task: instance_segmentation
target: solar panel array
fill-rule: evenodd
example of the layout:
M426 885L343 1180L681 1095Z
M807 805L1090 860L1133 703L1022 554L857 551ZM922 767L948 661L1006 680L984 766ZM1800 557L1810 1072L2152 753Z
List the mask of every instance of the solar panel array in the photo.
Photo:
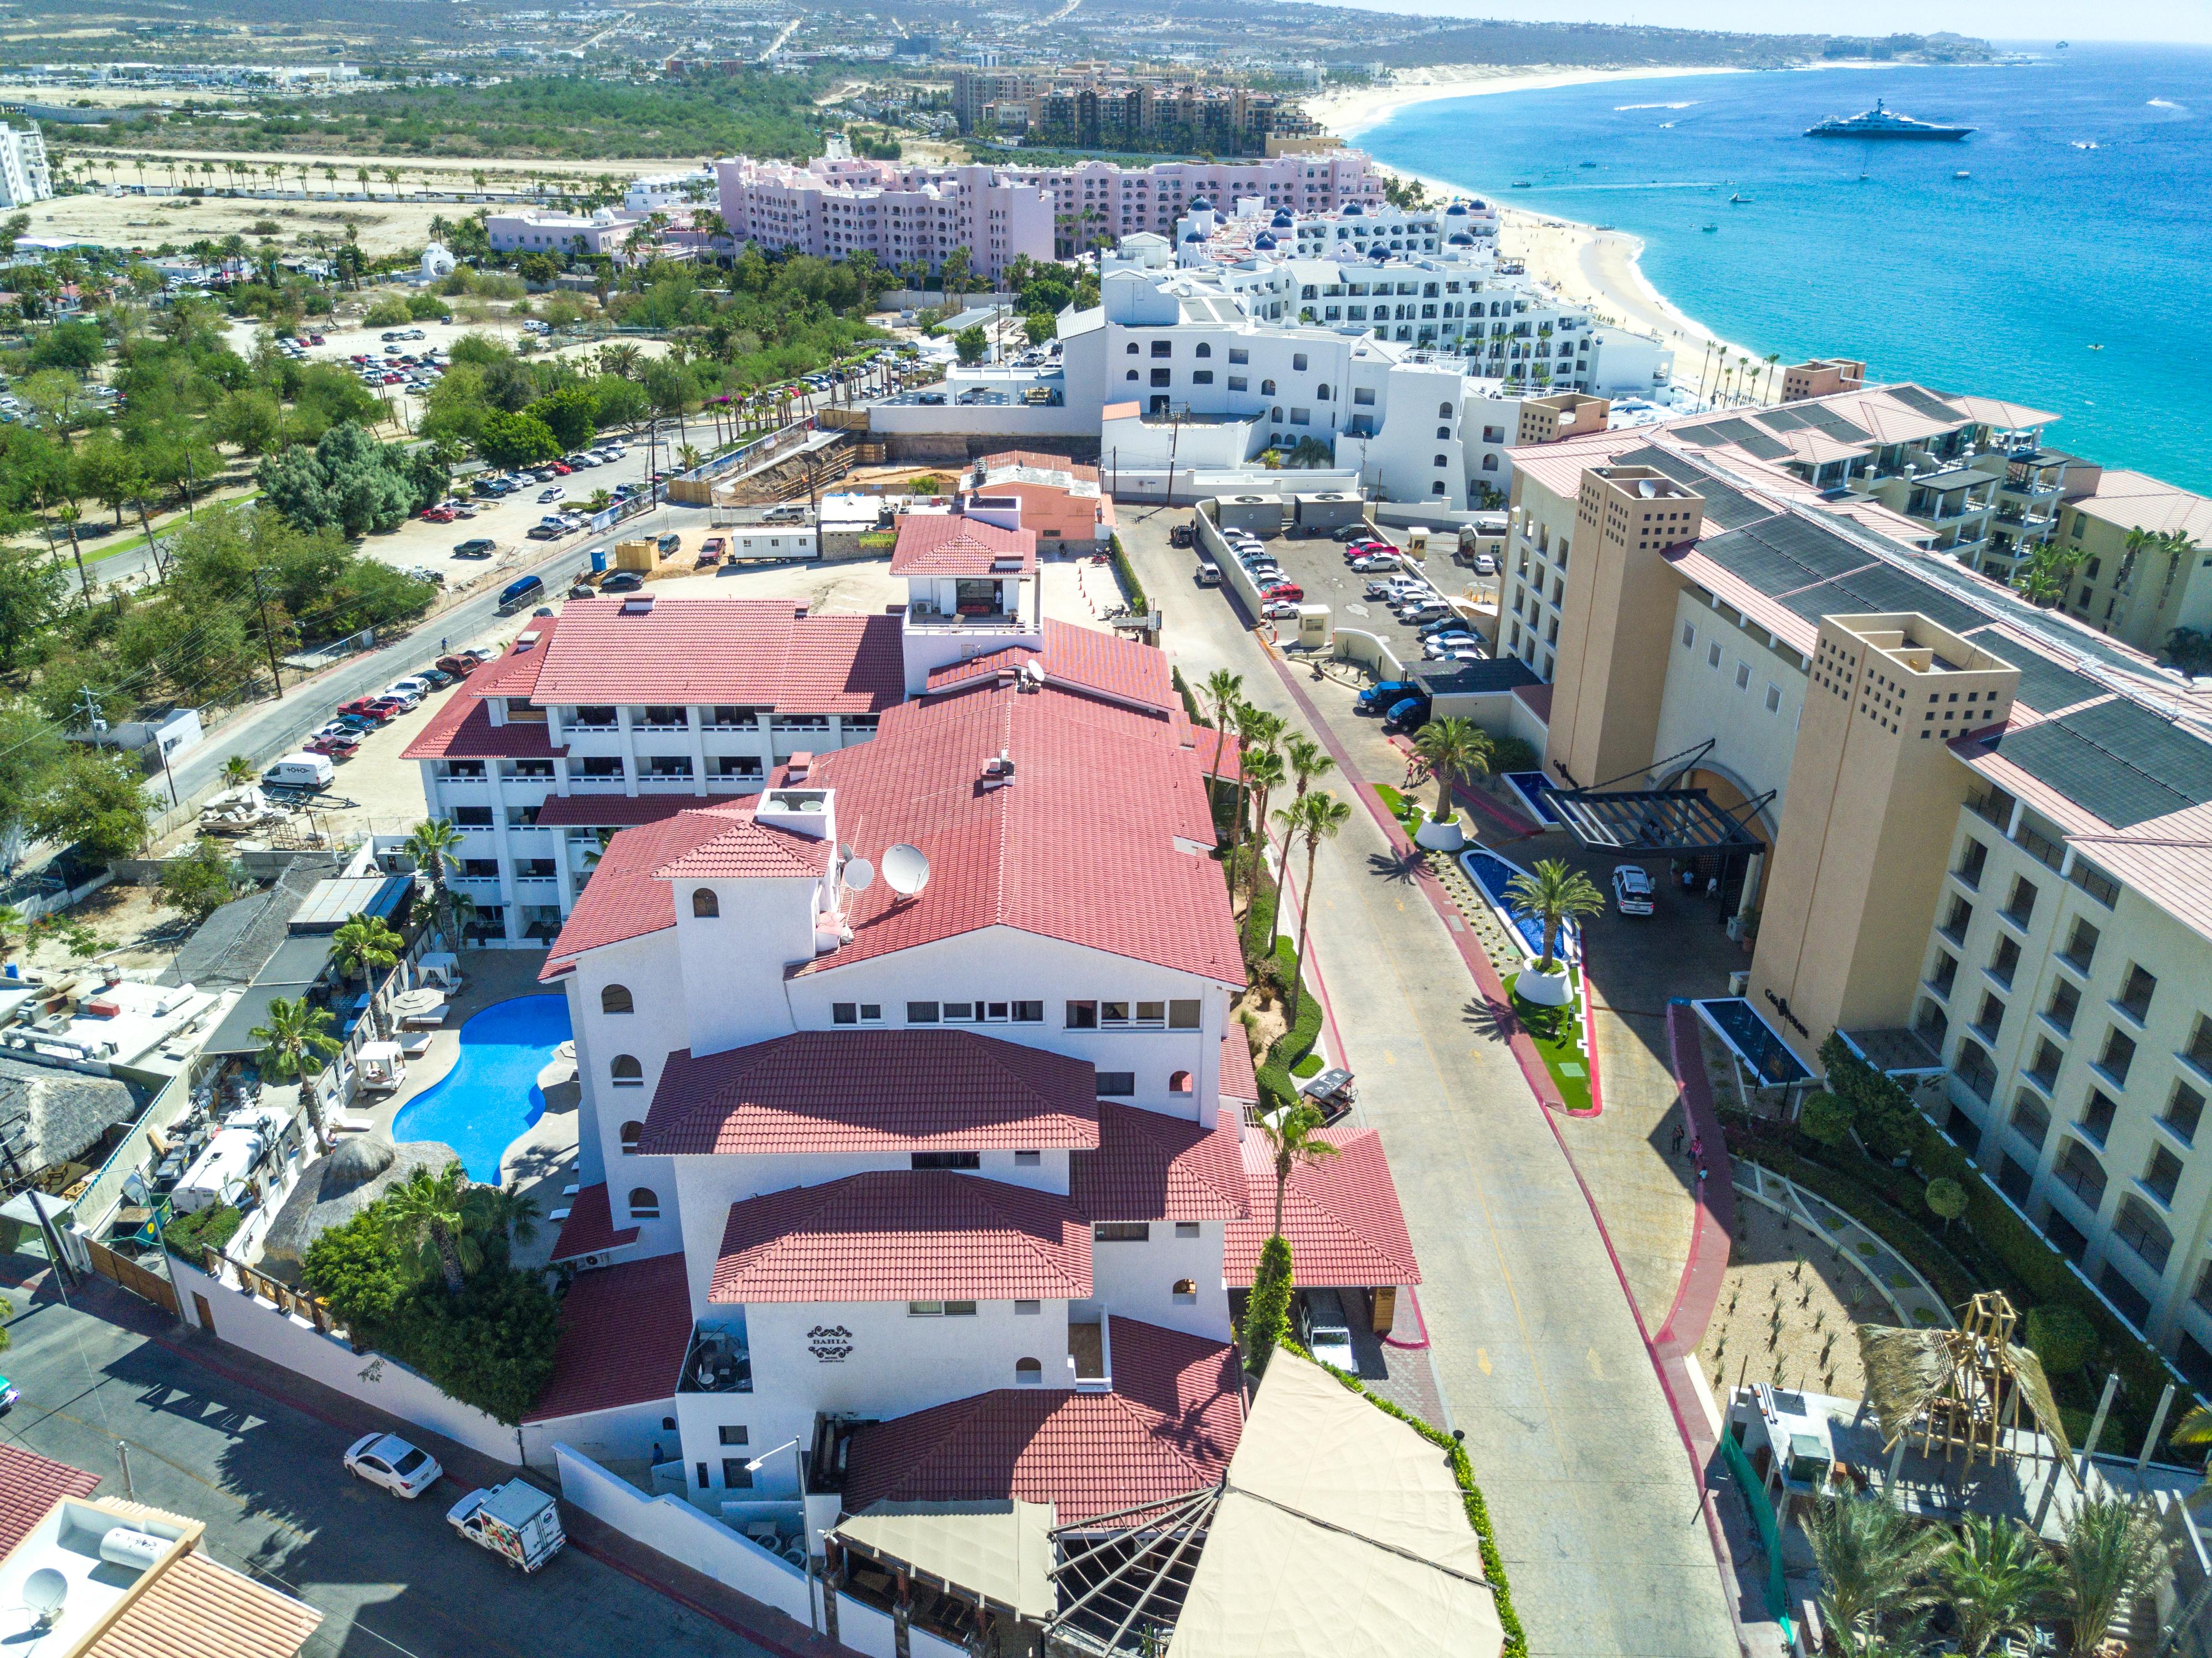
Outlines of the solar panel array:
M1812 586L1871 563L1870 555L1789 515L1779 515L1746 528L1700 542L1698 552L1766 594L1775 595Z
M1815 405L1808 407L1802 412L1807 423L1820 431L1839 440L1848 442L1863 442L1869 440L1870 434L1826 407Z
M1784 431L1802 427L1808 423L1807 414L1794 408L1777 407L1761 410L1759 418L1761 423L1775 431Z
M1704 497L1705 522L1725 532L1774 515L1771 510L1729 484L1710 475L1684 457L1648 445L1619 457L1619 465L1647 466L1697 491Z
M1754 429L1738 441L1738 446L1761 460L1774 461L1787 458L1793 452L1788 445L1773 437Z
M1993 623L1968 630L1963 635L2020 670L2019 696L2034 712L2048 714L2106 694L2106 688L2087 677L2063 666L2014 640L1997 634Z
M1966 417L1965 412L1917 386L1904 386L1885 388L1885 395L1930 418L1940 420L1962 420Z
M2001 756L2048 785L2109 824L2123 829L2212 800L2212 744L2208 744L2133 701L2118 697L2006 735L1996 748Z

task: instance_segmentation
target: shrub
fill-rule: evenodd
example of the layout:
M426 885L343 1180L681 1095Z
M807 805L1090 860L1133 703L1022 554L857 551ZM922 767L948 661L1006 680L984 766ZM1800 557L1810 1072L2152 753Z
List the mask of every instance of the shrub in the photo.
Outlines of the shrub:
M394 295L380 298L372 304L362 319L362 325L368 327L394 327L403 325L413 320L404 297Z
M1852 1124L1850 1108L1834 1094L1823 1091L1810 1096L1803 1104L1797 1123L1798 1129L1818 1143L1831 1149L1842 1147L1848 1139Z
M1830 1090L1849 1107L1858 1139L1874 1157L1890 1161L1913 1156L1927 1136L1927 1124L1901 1085L1892 1078L1871 1066L1848 1047L1838 1035L1832 1034L1819 1049Z
M1489 771L1494 776L1513 772L1523 772L1539 769L1541 764L1540 756L1534 747L1525 740L1516 737L1492 734Z
M2027 1345L2036 1354L2048 1376L2055 1378L2073 1374L2081 1370L2095 1354L2099 1344L2098 1333L2087 1316L2075 1306L2049 1303L2031 1308L2027 1316Z
M240 1210L229 1206L222 1206L176 1216L161 1230L164 1247L196 1266L200 1262L204 1248L220 1252L237 1233L244 1218Z
M1279 1236L1269 1237L1263 1245L1239 1334L1247 1369L1255 1376L1263 1374L1276 1345L1290 1339L1289 1312L1293 1289L1291 1249L1286 1240Z
M425 292L410 295L406 301L406 308L411 320L445 320L450 318L450 309L434 294Z
M1966 1212L1967 1200L1965 1188L1956 1181L1945 1176L1929 1181L1923 1195L1927 1208L1945 1222L1947 1227Z
M1147 597L1131 565L1118 534L1115 534L1111 540L1112 562L1133 614L1149 615L1151 609Z

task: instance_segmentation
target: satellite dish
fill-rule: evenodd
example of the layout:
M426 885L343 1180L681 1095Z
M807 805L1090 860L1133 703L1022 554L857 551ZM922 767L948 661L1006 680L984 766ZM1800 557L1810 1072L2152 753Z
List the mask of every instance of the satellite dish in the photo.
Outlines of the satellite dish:
M22 1592L24 1606L38 1615L40 1626L45 1629L52 1625L67 1599L69 1585L66 1576L59 1570L51 1568L41 1568L30 1574L24 1582Z
M929 878L930 867L927 855L917 847L907 843L897 843L888 848L882 856L883 872L887 884L894 891L903 896L915 896L924 888Z
M843 865L843 884L848 890L855 892L864 891L872 884L875 875L874 866L866 859L849 858Z

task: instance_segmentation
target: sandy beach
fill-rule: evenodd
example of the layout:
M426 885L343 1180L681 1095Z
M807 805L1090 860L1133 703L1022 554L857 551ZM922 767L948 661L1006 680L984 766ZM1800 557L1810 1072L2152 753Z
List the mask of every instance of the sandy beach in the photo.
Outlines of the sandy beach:
M1500 252L1523 260L1530 274L1571 300L1584 304L1621 325L1659 337L1674 346L1676 381L1695 387L1715 354L1723 351L1737 359L1751 355L1680 311L1652 287L1641 270L1642 240L1632 235L1501 204ZM1621 70L1569 67L1446 66L1408 71L1388 87L1348 88L1310 100L1306 107L1325 127L1350 142L1405 107L1441 100L1607 82L1737 72L1708 66L1655 67ZM1378 164L1384 171L1419 181L1446 197L1467 193L1465 185Z

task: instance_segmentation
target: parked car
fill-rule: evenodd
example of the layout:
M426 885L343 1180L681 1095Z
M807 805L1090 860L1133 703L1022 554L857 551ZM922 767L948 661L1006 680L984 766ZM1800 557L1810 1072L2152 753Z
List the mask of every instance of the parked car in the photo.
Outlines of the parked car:
M528 1574L542 1568L566 1543L553 1496L519 1479L492 1488L475 1490L449 1510L447 1519L462 1536L507 1560L512 1566Z
M1267 620L1285 620L1295 619L1299 613L1300 606L1295 602L1285 600L1277 600L1265 604L1261 610L1262 618Z
M656 549L659 556L665 558L673 556L681 550L681 535L670 531L659 537L657 541Z
M1407 696L1391 706L1383 715L1383 728L1387 731L1411 730L1425 722L1430 705L1428 697L1422 695Z
M556 484L540 491L537 498L540 504L546 504L560 501L566 495L565 487Z
M599 592L602 593L625 593L637 591L644 586L644 574L637 570L619 570L609 574L599 584Z
M1332 537L1336 542L1346 544L1369 538L1372 536L1372 526L1363 520L1353 524L1339 527L1331 532Z
M489 537L473 537L456 544L453 550L455 556L476 559L489 558L496 551L496 543Z
M263 787L312 792L325 787L334 776L334 766L328 756L317 754L296 753L278 758L263 773L261 781Z
M1299 1329L1305 1348L1315 1359L1348 1372L1357 1372L1357 1359L1352 1345L1349 1322L1340 1298L1334 1289L1310 1288L1300 1291Z
M418 701L436 688L429 679L418 676L410 676L396 682L387 689L386 695L407 695L412 696Z
M1356 710L1362 713L1377 713L1387 709L1408 694L1418 693L1419 688L1414 681L1401 679L1379 682L1361 692L1355 702Z
M1191 524L1186 522L1173 525L1170 531L1170 542L1171 546L1180 548L1191 546L1194 539L1194 531Z
M356 1442L344 1455L344 1467L356 1478L383 1487L397 1496L411 1500L434 1484L444 1473L440 1464L428 1454L393 1435L371 1434Z
M703 566L719 564L727 549L726 538L720 536L709 536L702 541L697 557L697 563Z
M439 670L458 678L465 677L487 659L484 653L470 650L441 657L437 665Z
M325 756L335 761L349 759L358 753L361 740L358 735L348 729L312 738L301 745L304 752Z
M336 711L340 715L374 720L379 726L386 723L396 715L397 708L391 713L379 712L380 699L362 695L341 704Z
M526 538L548 540L557 538L567 532L566 526L558 520L533 525L526 533Z
M451 507L444 506L435 506L423 511L420 515L422 521L436 524L445 524L453 522L457 514Z
M1473 568L1479 575L1494 575L1498 574L1498 562L1491 554L1480 553L1474 557Z
M1655 913L1653 883L1645 870L1633 864L1615 865L1612 873L1611 884L1618 912L1623 915L1648 916Z
M1219 586L1223 580L1221 569L1211 558L1201 558L1198 562L1194 574L1196 584L1202 587Z
M1304 589L1296 583L1283 580L1263 589L1262 597L1269 600L1302 601L1304 597Z
M503 615L526 604L534 604L544 595L545 589L543 579L535 574L521 577L508 584L501 592L499 608Z
M589 581L580 578L568 589L567 597L571 599L586 598L595 596L597 591Z

